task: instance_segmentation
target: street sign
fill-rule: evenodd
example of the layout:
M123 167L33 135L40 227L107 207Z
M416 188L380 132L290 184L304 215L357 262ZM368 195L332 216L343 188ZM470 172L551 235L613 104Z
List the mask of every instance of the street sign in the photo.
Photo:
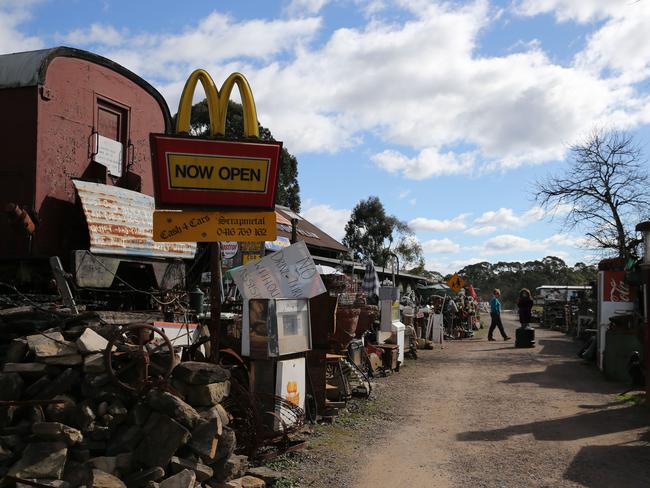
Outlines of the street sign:
M151 134L156 190L156 204L160 207L172 207L176 208L185 206L216 207L270 209L274 207L279 162L282 146L281 142L271 142L210 140L159 134Z
M458 274L454 274L447 282L447 283L454 292L457 293L464 287L464 281Z
M155 242L222 242L226 241L253 242L272 240L276 239L276 225L275 212L253 212L175 211L155 210L153 217L153 236Z

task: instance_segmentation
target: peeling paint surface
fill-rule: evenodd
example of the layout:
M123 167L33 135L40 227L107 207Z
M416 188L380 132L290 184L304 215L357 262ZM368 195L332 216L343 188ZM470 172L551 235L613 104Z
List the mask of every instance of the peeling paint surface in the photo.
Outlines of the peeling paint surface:
M115 254L154 257L192 259L196 251L196 243L159 243L153 241L153 222L154 200L151 196L117 187L77 180L72 181L81 200L90 236L90 251L99 254Z

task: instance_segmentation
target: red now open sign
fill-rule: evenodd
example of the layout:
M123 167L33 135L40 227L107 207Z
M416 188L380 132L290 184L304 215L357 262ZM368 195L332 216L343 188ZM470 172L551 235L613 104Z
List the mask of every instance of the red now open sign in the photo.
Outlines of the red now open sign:
M274 209L279 163L282 146L282 142L232 141L199 139L186 136L173 136L161 134L151 134L152 159L154 168L155 198L157 207L162 208L197 207Z

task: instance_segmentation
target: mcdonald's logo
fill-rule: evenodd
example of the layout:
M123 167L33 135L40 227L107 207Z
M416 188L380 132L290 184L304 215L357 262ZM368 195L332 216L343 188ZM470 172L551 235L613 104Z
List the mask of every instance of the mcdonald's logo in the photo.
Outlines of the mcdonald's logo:
M256 108L251 89L245 77L239 73L230 74L219 91L210 75L204 70L199 69L193 72L187 80L180 99L174 135L152 134L151 139L156 205L161 208L198 207L274 209L278 170L282 142L260 142ZM210 124L210 138L200 138L189 136L192 102L198 82L202 84L207 99ZM229 98L235 85L239 88L243 108L245 141L224 140L226 119Z

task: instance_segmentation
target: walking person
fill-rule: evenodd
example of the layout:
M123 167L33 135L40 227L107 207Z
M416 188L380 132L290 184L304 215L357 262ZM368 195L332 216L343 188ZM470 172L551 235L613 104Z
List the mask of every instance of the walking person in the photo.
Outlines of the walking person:
M511 339L506 334L501 319L501 305L500 298L501 294L499 289L494 289L493 293L493 297L490 301L490 306L491 324L488 333L488 341L494 341L493 334L495 328L498 327L504 341Z

